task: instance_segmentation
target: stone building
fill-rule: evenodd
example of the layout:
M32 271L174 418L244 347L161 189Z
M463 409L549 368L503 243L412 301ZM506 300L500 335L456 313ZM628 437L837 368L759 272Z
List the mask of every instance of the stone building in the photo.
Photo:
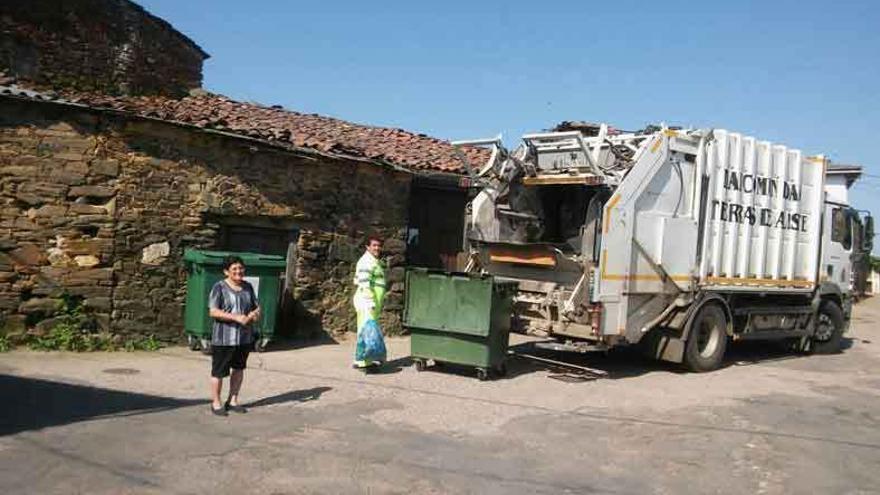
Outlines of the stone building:
M114 94L162 94L181 97L190 90L201 86L203 61L209 57L197 44L174 29L166 22L150 14L137 4L126 0L24 0L3 2L0 6L0 66L20 81L50 87L60 87Z
M238 101L199 90L182 93L201 81L201 63L208 55L170 26L127 0L38 1L31 10L4 4L0 11L0 68L5 74L0 91L0 317L5 334L49 327L63 297L75 297L103 328L124 338L154 334L167 341L181 338L185 274L181 260L185 248L237 250L289 255L290 292L285 304L291 308L280 332L307 335L322 331L338 334L354 327L350 299L353 263L361 253L364 236L373 231L386 237L392 285L384 318L390 332L400 329L404 267L409 260L421 265L448 266L461 246L464 168L454 149L447 142L398 129L379 128ZM57 41L85 36L96 24L106 27L106 34L94 36L75 45L89 51L90 63L78 67ZM55 20L53 5L101 12L88 20L68 12L58 26L71 32L45 32L41 14ZM487 159L483 151L470 148L464 152L473 164ZM152 60L155 70L144 72L127 59ZM125 57L120 55L125 40L132 41Z

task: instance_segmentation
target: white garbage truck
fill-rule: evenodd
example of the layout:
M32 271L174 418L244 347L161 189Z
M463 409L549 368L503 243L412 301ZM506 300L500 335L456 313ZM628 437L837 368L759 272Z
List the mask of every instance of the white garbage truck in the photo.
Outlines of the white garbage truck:
M525 135L518 149L509 153L498 140L459 141L456 145L485 145L493 148L488 163L467 163L479 190L466 211L467 271L487 273L519 284L514 301L514 328L551 337L553 348L582 351L606 350L619 345L638 344L655 358L682 363L695 372L719 368L730 340L785 339L800 352L838 352L851 315L851 256L856 250L870 249L874 220L860 217L851 207L825 202L824 181L828 160L822 156L806 156L799 150L722 129L681 130L660 126L633 133L619 132L606 125L567 123L551 132Z

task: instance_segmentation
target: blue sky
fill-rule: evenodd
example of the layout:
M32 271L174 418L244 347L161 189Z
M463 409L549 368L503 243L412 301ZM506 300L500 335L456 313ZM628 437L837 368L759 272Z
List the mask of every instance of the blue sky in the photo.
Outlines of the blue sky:
M803 149L807 154L824 153L836 163L863 164L868 174L851 192L851 203L880 213L880 1L679 2L491 1L402 2L186 0L139 0L151 12L167 20L213 55L205 65L205 88L234 98L281 105L293 110L318 113L366 124L399 127L449 139L489 137L502 133L509 146L523 133L547 128L563 120L605 121L626 130L662 121L676 125L727 128Z

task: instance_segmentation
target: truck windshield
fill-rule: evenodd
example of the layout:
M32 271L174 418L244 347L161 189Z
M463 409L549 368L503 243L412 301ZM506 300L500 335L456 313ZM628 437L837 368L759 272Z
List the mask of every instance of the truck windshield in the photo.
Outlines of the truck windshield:
M852 246L852 223L851 216L847 214L847 209L837 207L832 210L832 229L831 236L833 242L841 243L845 250L849 250Z

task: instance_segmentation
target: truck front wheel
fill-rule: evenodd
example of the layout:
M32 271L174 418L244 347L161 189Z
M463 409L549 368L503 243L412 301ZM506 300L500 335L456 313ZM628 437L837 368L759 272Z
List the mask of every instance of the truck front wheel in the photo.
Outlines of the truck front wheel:
M699 309L692 322L685 348L684 360L687 367L693 372L705 372L714 370L720 367L725 353L728 339L727 332L727 319L725 311L718 305L710 303Z
M820 305L817 315L816 327L813 336L813 349L815 353L824 354L830 354L840 352L844 323L843 311L836 302L829 300L825 300Z

